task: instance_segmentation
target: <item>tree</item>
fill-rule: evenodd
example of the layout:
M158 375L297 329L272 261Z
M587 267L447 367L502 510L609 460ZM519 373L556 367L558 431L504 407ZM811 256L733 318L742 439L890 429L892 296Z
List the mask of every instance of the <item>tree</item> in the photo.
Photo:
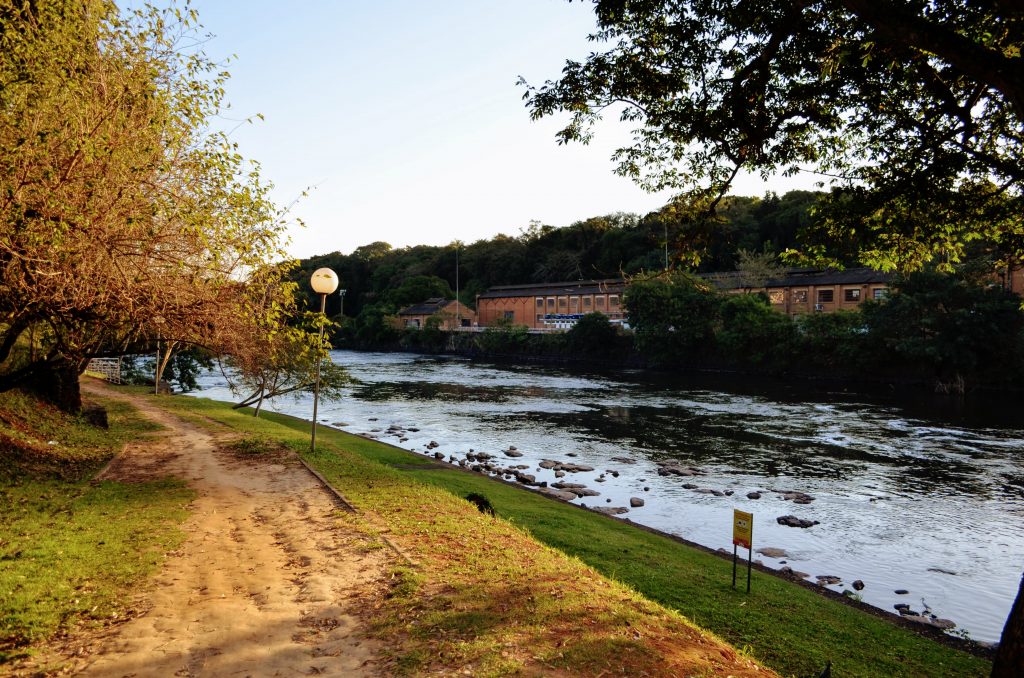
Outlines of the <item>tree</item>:
M919 272L894 282L895 291L885 301L865 303L861 311L868 333L867 340L880 346L874 353L887 356L902 365L909 365L933 376L938 388L960 391L980 377L994 383L1011 383L1024 373L1024 354L1021 349L1024 317L1019 298L1005 290L962 280L950 275L933 272Z
M634 331L638 349L656 363L667 365L682 363L705 351L714 344L714 331L718 318L720 298L703 280L682 272L675 271L647 278L634 278L626 289L624 300L628 321Z
M1021 226L1024 135L1024 18L1015 3L1004 0L970 4L957 0L784 0L777 2L724 3L711 0L594 0L598 28L590 40L609 45L581 62L567 61L560 78L535 88L521 80L533 119L564 112L571 116L557 136L560 143L590 140L594 122L609 109L636 126L632 143L616 151L617 171L649 189L675 188L687 191L692 202L711 214L740 170L793 173L807 169L836 177L844 217L830 221L831 235L851 236L868 251L867 259L885 265L919 268L928 260L961 256L966 243L982 234L1003 242L1018 260L1024 255L1024 230ZM894 209L915 217L911 227L900 228L896 221L882 223ZM917 254L894 261L888 252L912 250ZM857 230L856 217L875 222L873 228ZM805 253L821 257L828 251L817 247Z
M593 357L600 357L614 355L621 355L623 348L618 331L605 315L599 312L587 313L575 323L565 334L565 344L571 354Z
M67 410L79 408L78 376L90 357L152 351L157 340L212 348L239 316L248 312L245 282L252 271L281 256L282 221L255 169L248 169L227 136L210 130L209 119L219 111L226 75L197 50L181 51L179 45L197 29L194 11L145 7L121 15L114 4L97 0L34 3L0 0L0 390L21 386L35 387ZM23 350L26 336L32 336L31 350Z
M351 381L346 371L330 359L324 346L318 345L318 335L311 330L297 327L284 327L259 343L257 350L237 351L227 359L224 373L232 392L245 394L243 399L232 407L238 409L255 405L254 416L258 417L265 400L278 396L312 391L315 383L317 363L321 366L319 396L325 400L338 399L343 387ZM317 314L307 314L307 323L326 322Z
M789 365L793 351L795 334L794 323L789 317L772 309L766 297L762 294L727 295L722 301L720 308L721 325L716 334L716 343L726 359L737 364L779 369Z
M742 285L746 287L763 287L771 279L781 277L785 270L778 262L777 255L769 250L759 252L743 249L739 249L737 253L739 260L736 267L742 280Z

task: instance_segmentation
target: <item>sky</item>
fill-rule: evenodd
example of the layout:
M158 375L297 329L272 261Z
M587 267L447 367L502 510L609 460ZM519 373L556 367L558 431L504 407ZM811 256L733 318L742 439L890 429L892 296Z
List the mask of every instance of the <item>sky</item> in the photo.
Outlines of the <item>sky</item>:
M585 39L595 26L590 3L559 0L405 0L269 1L193 0L204 30L214 35L203 48L216 61L230 60L223 123L243 155L261 163L263 176L274 184L273 199L306 225L290 227L289 255L301 258L338 251L348 253L361 245L383 240L395 247L471 242L501 233L516 235L533 220L556 226L615 212L648 213L667 203L671 194L650 194L613 173L612 152L629 141L630 127L613 119L602 122L591 145L557 145L555 135L566 117L531 121L516 80L521 76L534 86L558 77L566 58L583 59L596 46ZM808 177L765 182L743 176L732 193L754 196L814 186ZM252 125L234 122L262 114Z

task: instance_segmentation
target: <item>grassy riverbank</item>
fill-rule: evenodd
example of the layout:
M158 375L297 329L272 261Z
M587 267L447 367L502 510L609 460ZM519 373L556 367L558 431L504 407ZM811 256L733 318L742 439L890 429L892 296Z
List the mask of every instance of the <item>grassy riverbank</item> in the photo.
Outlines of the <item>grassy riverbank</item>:
M109 431L64 414L19 391L0 394L0 506L4 507L0 514L0 673L5 662L30 655L78 629L130 616L133 588L160 565L166 552L178 546L183 536L177 526L184 518L191 495L182 482L170 479L148 483L89 482L96 472L130 440L152 433L156 427L123 404L106 401L110 426Z
M286 442L301 453L370 519L361 527L386 534L422 566L397 575L399 594L386 607L382 626L412 619L399 659L410 671L441 657L453 662L472 661L474 657L494 657L494 646L523 638L509 626L525 612L528 619L546 620L550 628L536 630L537 639L553 633L582 592L563 582L550 588L551 564L534 565L529 590L504 590L503 598L495 599L485 583L494 578L519 581L524 573L511 571L504 563L510 549L527 550L529 563L548 562L513 537L521 529L545 545L574 557L608 577L675 611L722 637L748 655L786 675L817 675L829 660L836 676L979 676L989 674L989 663L770 575L754 572L752 595L730 588L731 566L722 559L664 537L473 474L439 466L426 458L376 442L322 427L318 435L318 454L308 454L308 423L272 414L258 420L218 403L173 398L173 406L183 415L208 417L248 433ZM643 653L624 636L622 647L602 638L570 657L541 648L539 660L554 667L598 666L610 656L636 651L639 663ZM617 628L636 628L652 610L641 598L607 612ZM473 491L487 497L504 521L490 521L456 497ZM623 592L614 586L613 599L626 602Z

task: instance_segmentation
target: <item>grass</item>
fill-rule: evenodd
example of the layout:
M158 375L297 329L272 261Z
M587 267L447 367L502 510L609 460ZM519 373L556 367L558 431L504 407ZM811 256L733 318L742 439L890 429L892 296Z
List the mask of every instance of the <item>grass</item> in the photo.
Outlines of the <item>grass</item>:
M89 482L90 478L128 441L160 428L120 401L102 402L108 411L109 430L100 429L43 404L32 397L15 391L0 394L0 504L4 509L0 514L0 664L34 654L57 636L85 626L104 624L130 614L131 591L160 565L166 552L178 546L183 536L177 526L184 518L192 494L180 481L167 479L146 483Z
M475 675L503 675L533 668L595 675L616 666L635 675L661 675L668 658L686 666L687 675L716 675L721 668L706 654L679 655L714 640L684 621L684 617L720 636L752 658L786 675L817 675L830 660L837 676L980 676L989 674L991 664L772 576L754 571L752 595L731 589L731 565L725 560L658 535L476 475L438 467L430 459L325 427L318 431L318 453L308 453L308 423L268 412L258 420L216 402L175 398L169 405L227 424L251 435L275 438L295 448L363 512L349 520L355 528L385 533L421 564L419 579L396 571L389 595L375 613L378 633L392 639L397 667L412 674L434 665L468 666ZM502 519L488 518L460 498L472 492L486 496ZM734 661L736 653L727 649L725 658ZM651 600L682 615L671 615Z

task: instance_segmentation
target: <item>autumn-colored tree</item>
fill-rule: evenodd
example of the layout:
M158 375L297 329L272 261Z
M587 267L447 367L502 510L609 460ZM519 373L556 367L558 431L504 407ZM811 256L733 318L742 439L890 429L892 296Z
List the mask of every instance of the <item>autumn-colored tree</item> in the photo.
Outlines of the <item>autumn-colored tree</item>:
M98 0L56 0L44 3L0 0L0 389L33 386L69 410L80 406L77 378L89 357L150 349L157 340L213 347L247 312L246 278L281 254L282 216L267 198L267 188L225 135L210 129L210 118L220 109L226 75L195 48L196 15L191 10L142 8L122 15L114 4Z

